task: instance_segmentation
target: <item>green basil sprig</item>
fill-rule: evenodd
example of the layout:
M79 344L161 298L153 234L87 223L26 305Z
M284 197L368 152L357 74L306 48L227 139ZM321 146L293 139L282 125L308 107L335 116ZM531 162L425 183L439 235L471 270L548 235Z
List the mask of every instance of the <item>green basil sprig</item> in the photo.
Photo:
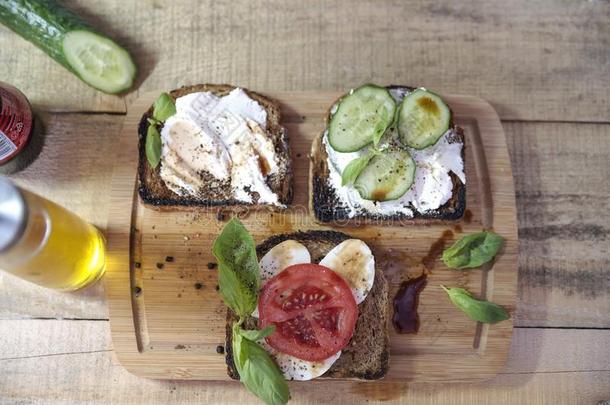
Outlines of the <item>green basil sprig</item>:
M149 164L153 169L157 167L160 161L161 157L161 140L160 135L157 129L154 125L149 125L146 138L145 147L146 156Z
M215 240L212 251L218 261L219 271L219 290L226 304L241 318L249 317L256 307L260 281L258 261L253 239L241 222L234 218L227 223L219 237Z
M261 331L245 331L241 329L239 323L233 324L232 343L235 364L241 380L247 389L259 397L268 405L283 405L287 403L290 397L287 384L279 368L266 351L258 344L254 341L250 339L251 335L246 332L263 332Z
M475 299L467 290L460 288L450 288L441 285L441 287L448 295L453 304L458 308L464 312L467 316L473 320L484 323L496 323L510 318L508 312L500 306L490 301L480 300Z
M248 390L260 398L268 405L285 405L290 398L287 384L278 366L271 357L256 341L268 336L274 332L276 326L270 326L260 330L243 330L241 326L244 320L253 312L256 307L260 282L259 267L253 239L241 222L234 217L226 225L214 243L212 251L218 262L219 276L219 291L224 301L241 319L232 326L232 348L235 365L241 380Z
M167 93L162 93L153 104L153 118L160 122L164 122L171 116L176 114L176 109L174 101L171 96Z
M348 164L344 169L342 173L342 187L353 183L375 155L377 153L369 153L369 154L362 156L351 161Z
M492 260L501 248L503 244L503 238L495 233L487 231L466 235L444 251L442 257L443 262L449 267L456 269L475 268Z
M158 127L170 117L176 113L176 108L172 97L166 93L162 93L153 104L153 111L152 118L148 118L149 127L148 128L146 137L145 148L146 156L150 166L154 169L158 166L161 156L161 151L162 145Z
M246 330L240 329L240 334L245 338L251 341L255 342L264 338L272 334L275 330L275 325L270 325L263 329L259 330Z

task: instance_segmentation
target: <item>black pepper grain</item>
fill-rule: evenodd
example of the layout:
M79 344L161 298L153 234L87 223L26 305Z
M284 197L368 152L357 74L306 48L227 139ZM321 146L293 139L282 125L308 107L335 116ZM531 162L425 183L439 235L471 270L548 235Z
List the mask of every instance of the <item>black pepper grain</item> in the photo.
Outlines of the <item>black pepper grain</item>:
M162 270L164 268L164 264L160 262L159 261L156 265L157 269Z
M139 297L140 296L142 291L141 287L137 286L133 288L134 295L135 297Z
M174 257L172 256L166 256L165 261L169 263L169 262L173 262L174 261Z
M134 267L137 268L141 268L141 263L136 261L135 263L134 261Z
M216 268L217 267L217 263L211 262L210 261L207 265L207 268L210 270L212 270Z
M220 354L224 354L225 348L224 350L224 346L220 345L219 344L216 348L216 353Z
M197 282L196 284L195 282L195 286L194 284L195 289L199 290L203 288L203 284L199 282Z

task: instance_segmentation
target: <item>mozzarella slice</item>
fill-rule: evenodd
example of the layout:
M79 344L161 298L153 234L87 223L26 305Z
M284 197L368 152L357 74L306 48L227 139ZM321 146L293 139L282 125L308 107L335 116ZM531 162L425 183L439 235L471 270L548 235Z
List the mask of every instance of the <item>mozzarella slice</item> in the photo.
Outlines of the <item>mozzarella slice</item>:
M363 241L356 239L350 239L341 243L331 250L322 260L320 264L331 269L341 276L347 282L351 289L357 304L362 303L372 288L375 274L375 263L374 258L370 249Z
M334 364L341 355L341 351L320 362L313 362L302 360L293 356L279 352L272 347L263 339L257 342L267 351L276 362L286 380L292 380L305 381L313 379L322 375Z
M287 240L271 248L262 258L259 263L260 267L261 285L263 285L270 279L286 268L295 264L310 263L311 259L310 254L305 246L300 243L293 240Z
M261 283L261 287L265 285L267 281L288 267L295 264L310 263L311 259L310 254L306 247L300 243L293 240L287 240L275 246L266 253L261 259L259 263ZM253 317L259 318L258 305L252 314Z

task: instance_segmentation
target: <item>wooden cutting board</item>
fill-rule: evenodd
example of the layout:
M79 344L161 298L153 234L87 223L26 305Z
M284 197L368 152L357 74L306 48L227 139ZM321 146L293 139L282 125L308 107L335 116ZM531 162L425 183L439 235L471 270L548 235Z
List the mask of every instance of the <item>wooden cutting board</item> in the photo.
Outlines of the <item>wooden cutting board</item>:
M492 300L514 313L516 299L518 246L514 186L505 136L497 114L488 103L476 97L449 95L444 98L454 111L455 121L466 130L467 211L464 219L451 224L345 227L340 230L365 241L373 248L377 263L390 281L392 299L402 281L429 271L428 284L421 294L419 308L421 326L418 334L396 334L390 325L391 355L387 380L424 381L473 381L494 376L504 366L512 333L512 320L489 326L473 322L451 304L439 284L465 287L477 296ZM183 212L157 212L141 205L136 189L137 147L137 124L161 91L144 94L132 104L126 117L114 159L116 163L112 186L108 233L108 266L105 279L114 349L119 360L126 369L139 376L162 379L227 380L224 355L217 353L217 346L224 344L226 309L217 291L217 269L207 263L215 263L210 247L225 223L217 218L218 209ZM258 211L240 216L257 243L272 235L300 230L333 228L315 223L307 210L309 153L312 140L323 129L326 110L341 95L335 92L266 93L281 102L284 125L289 136L295 176L293 206L285 212ZM482 270L458 271L447 269L437 257L442 248L463 235L483 229L492 229L506 239L505 247L493 265Z

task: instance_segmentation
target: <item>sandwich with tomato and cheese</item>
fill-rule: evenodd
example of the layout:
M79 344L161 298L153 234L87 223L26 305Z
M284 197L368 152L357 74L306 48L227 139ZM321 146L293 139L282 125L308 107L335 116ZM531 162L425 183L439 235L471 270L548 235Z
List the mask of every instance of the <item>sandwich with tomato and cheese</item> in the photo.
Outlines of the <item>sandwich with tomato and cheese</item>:
M213 251L219 263L219 290L228 306L226 330L226 359L229 377L242 380L245 386L268 403L281 403L281 390L265 391L269 382L280 377L284 380L310 380L314 378L380 379L387 373L389 361L388 310L388 284L380 269L376 268L372 251L363 240L349 238L347 234L331 231L311 231L273 236L255 247L252 239L239 220L230 221L215 242Z

